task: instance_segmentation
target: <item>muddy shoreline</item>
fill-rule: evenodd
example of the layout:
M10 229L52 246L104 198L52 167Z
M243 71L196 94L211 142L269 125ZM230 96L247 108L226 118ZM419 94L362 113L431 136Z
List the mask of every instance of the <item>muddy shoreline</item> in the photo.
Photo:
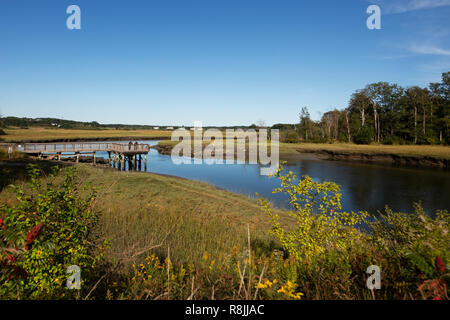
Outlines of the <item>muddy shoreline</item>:
M385 153L368 154L357 152L339 152L327 150L318 150L298 149L298 153L311 153L316 155L320 158L326 160L348 161L370 163L381 163L399 166L430 168L439 168L449 170L450 166L448 159L442 159L424 156L425 157L408 156Z

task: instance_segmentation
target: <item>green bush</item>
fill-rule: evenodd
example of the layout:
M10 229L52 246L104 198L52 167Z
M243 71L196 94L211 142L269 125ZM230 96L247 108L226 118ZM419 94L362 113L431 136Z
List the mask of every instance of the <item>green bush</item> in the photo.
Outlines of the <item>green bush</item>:
M395 212L388 208L370 225L370 234L377 253L376 257L377 263L385 266L390 269L384 278L385 285L393 292L395 287L399 294L416 294L420 292L422 298L441 298L446 297L449 278L448 268L446 264L450 261L450 214L446 211L438 211L434 218L427 215L420 204L415 204L415 212L406 214ZM442 291L427 292L425 286L434 282L436 289L442 286Z
M293 209L290 214L295 218L295 225L282 225L266 200L260 199L261 206L271 220L270 233L279 241L288 254L283 263L286 267L282 270L266 270L275 278L288 278L304 295L307 299L448 299L450 246L450 214L446 211L438 211L435 217L428 216L419 204L415 204L415 212L409 214L396 212L386 207L385 212L370 222L366 220L367 213L346 213L341 211L339 187L331 182L316 182L308 177L298 180L291 172L282 176L279 170L278 177L281 181L281 187L273 191L287 193ZM382 286L380 290L371 291L367 289L365 281L367 266L376 265L380 267L382 274ZM368 232L360 231L356 226L363 221ZM290 273L289 277L280 275L279 272ZM295 259L293 264L289 259Z
M312 143L316 143L320 144L321 143L326 143L328 142L327 138L323 137L316 137L311 140Z
M363 126L359 131L354 137L354 143L357 144L369 144L372 142L374 135L373 130L368 127L369 126Z
M382 142L383 145L399 145L403 144L400 138L396 137L387 137L383 139Z
M40 299L70 297L75 297L74 290L69 290L66 286L67 275L66 271L68 266L77 265L82 270L81 285L88 284L89 278L102 254L94 244L94 238L92 231L97 222L97 215L94 209L95 193L91 190L85 188L77 182L75 169L71 167L63 169L55 168L47 179L41 179L39 169L34 165L28 165L29 180L24 187L12 186L16 196L16 202L10 205L4 204L0 207L1 226L0 233L0 297L14 299ZM60 169L62 174L57 174Z
M364 222L368 212L350 213L342 211L340 187L336 183L330 182L316 182L306 175L295 184L297 177L291 172L281 175L282 167L280 166L276 174L281 183L281 187L275 189L272 193L285 193L289 198L292 209L289 213L296 221L295 226L291 228L284 227L280 224L278 215L274 214L271 207L265 198L260 200L261 206L271 221L271 234L275 236L286 250L297 259L306 260L322 254L330 248L345 248L352 245L354 241L360 237L360 233L354 226Z
M286 143L298 143L299 139L299 137L298 133L294 131L290 131L290 133L289 131L286 137Z

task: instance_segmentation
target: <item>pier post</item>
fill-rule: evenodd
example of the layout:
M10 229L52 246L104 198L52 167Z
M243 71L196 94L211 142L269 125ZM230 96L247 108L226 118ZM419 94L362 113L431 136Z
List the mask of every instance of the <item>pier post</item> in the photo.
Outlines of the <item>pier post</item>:
M61 159L61 152L58 152L57 155L57 160L60 161Z
M144 157L144 170L147 171L147 154L145 154Z
M95 167L96 164L96 152L93 152L93 163Z
M76 163L79 163L79 152L76 152Z

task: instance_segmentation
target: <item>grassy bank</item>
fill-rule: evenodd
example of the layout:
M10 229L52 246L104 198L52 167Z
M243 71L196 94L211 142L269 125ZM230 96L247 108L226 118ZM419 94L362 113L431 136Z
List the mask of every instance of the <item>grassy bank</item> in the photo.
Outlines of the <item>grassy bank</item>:
M450 159L450 146L437 146L415 145L361 145L345 143L323 144L315 144L311 143L299 144L288 144L284 143L279 146L284 150L294 152L309 152L326 151L346 153L350 154L355 153L370 155L384 154L391 155L414 157L428 157L440 159Z
M168 130L127 130L105 129L86 130L76 129L43 128L33 127L28 129L14 128L10 128L4 129L6 135L0 136L1 139L5 142L36 142L59 141L71 141L93 139L91 140L106 139L158 139L169 138L172 132Z
M3 188L0 194L0 227L0 266L15 275L23 268L39 276L26 278L28 287L15 290L14 281L0 275L0 282L6 281L0 292L14 298L27 298L171 299L448 299L448 295L449 227L448 212L439 212L435 218L428 217L419 206L411 215L388 211L370 225L370 235L355 228L355 223L364 217L364 213L343 213L340 209L340 195L338 186L329 182L318 183L305 178L298 187L291 188L291 173L283 178L285 191L298 203L291 216L285 211L273 209L270 205L219 189L207 184L178 178L137 172L123 172L83 165L67 166L54 176L50 175L52 163L45 161L35 162L41 175L28 178L24 175L24 165L33 159L24 159L0 165L3 179L13 180L20 189ZM84 284L78 297L64 288L65 263L55 265L54 260L62 256L72 265L74 253L79 259L93 257L97 263L86 265L83 270ZM366 270L369 265L377 265L383 270L381 290L369 290L366 286ZM84 225L93 212L98 218L98 224L76 237L72 230L73 221ZM43 230L31 248L20 249L30 227L35 228L40 221ZM323 204L321 216L309 204L316 200ZM53 220L67 215L69 219L58 222L59 228L51 228ZM18 234L15 247L10 246L11 232ZM327 193L313 200L316 189ZM30 296L26 295L27 288L37 288L29 291ZM26 228L13 232L17 226Z
M122 172L106 168L95 168L88 165L77 165L78 174L83 183L91 184L97 192L96 208L102 212L101 219L102 231L113 240L113 246L108 255L109 259L119 258L126 252L132 253L138 249L164 242L163 254L170 247L172 259L178 262L187 262L201 259L205 251L215 255L221 252L228 252L233 246L245 244L248 224L254 237L267 237L265 232L269 225L256 200L213 187L209 184L173 177L133 172ZM13 176L24 177L24 165L12 167L1 165L3 180ZM6 188L0 196L1 201L7 203L11 200L11 194ZM41 162L46 171L52 165L46 162ZM288 222L287 214L280 213Z

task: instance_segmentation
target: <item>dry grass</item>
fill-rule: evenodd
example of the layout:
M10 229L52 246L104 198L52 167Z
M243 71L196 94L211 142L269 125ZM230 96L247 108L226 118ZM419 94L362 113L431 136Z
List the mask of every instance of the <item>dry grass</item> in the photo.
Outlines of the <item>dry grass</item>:
M450 159L450 146L436 146L414 145L360 145L345 143L323 144L303 143L305 144L290 144L282 143L280 145L280 149L290 150L291 152L314 151L319 151L323 150L336 152L351 153L359 153L371 155L372 154L388 154L401 156L430 157L444 159Z
M107 260L123 259L127 252L134 253L152 245L163 243L162 247L156 250L158 254L164 256L169 245L173 262L184 263L200 261L205 251L216 257L230 251L234 246L245 247L247 239L247 225L251 226L252 238L267 244L269 240L268 234L269 222L256 200L216 188L208 184L179 178L139 172L122 172L107 168L95 168L88 165L78 164L78 175L83 183L89 183L98 193L96 208L101 212L100 231L105 237L112 239L112 245L107 254ZM0 193L0 202L10 202L13 196L7 188ZM286 212L277 210L286 224L291 221Z
M109 139L116 138L146 138L150 139L161 138L169 138L172 132L168 130L123 130L109 129L93 130L71 129L39 128L33 127L35 128L24 129L14 128L4 129L7 134L1 137L6 142L20 142L43 141L58 141L70 139L70 140L83 139L100 139L105 138Z
M173 177L169 177L152 174L118 172L107 169L94 169L83 165L81 171L88 180L93 182L99 191L98 208L103 212L102 219L102 224L105 234L113 238L112 256L118 256L122 252L131 250L133 246L143 247L158 243L165 239L163 252L170 245L171 255L174 261L185 262L200 259L206 251L213 255L228 252L234 246L244 244L246 237L246 227L249 223L254 233L264 237L269 226L267 218L260 209L256 201L241 195L218 189L208 184Z
M284 143L280 143L280 148L279 150L281 159L287 159L291 157L303 152L307 153L312 152L328 151L352 154L352 153L369 155L380 154L385 154L401 156L424 157L428 157L440 159L450 159L450 146L436 146L414 145L359 145L347 143L339 143L327 144L323 143L319 144L311 143L300 143L296 144ZM173 147L179 142L175 141L162 141L158 143L163 146ZM204 147L210 143L204 143Z

